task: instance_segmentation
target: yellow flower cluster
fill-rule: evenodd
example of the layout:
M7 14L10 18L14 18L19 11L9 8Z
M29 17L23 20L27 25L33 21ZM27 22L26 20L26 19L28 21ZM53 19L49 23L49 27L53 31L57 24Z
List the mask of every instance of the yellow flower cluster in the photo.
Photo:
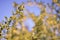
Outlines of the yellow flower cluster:
M57 36L57 35L55 31L58 30L58 28L60 29L59 27L60 27L60 23L57 22L57 15L54 14L54 15L51 13L51 14L46 13L45 10L44 10L45 8L42 9L42 11L44 11L44 12L41 13L39 16L36 17L34 14L29 14L29 17L31 17L35 23L35 26L30 33L25 26L23 22L28 17L24 16L23 12L22 12L24 8L24 6L22 5L19 6L18 9L16 10L16 14L13 15L13 16L11 16L11 19L10 18L8 18L9 20L7 20L7 23L4 21L4 23L0 24L0 38L6 38L7 40L59 40L60 37L59 35ZM21 28L16 28L16 25L18 25L18 23L21 24ZM3 29L6 28L7 29L7 32L5 33L5 31ZM20 16L17 18L17 16ZM9 25L11 24L12 26ZM46 16L48 17L46 18ZM13 23L12 23L13 20ZM17 4L16 4L18 6ZM18 15L16 16L16 15ZM55 27L55 26L57 26ZM29 4L30 5L30 4ZM11 23L12 23L12 24ZM28 25L28 24L27 24ZM19 27L20 27L20 26ZM3 31L3 32L2 32ZM4 32L4 33L3 32ZM4 34L4 35L3 34ZM7 35L6 34L7 34ZM3 35L3 36L2 36ZM6 36L5 36L6 35Z

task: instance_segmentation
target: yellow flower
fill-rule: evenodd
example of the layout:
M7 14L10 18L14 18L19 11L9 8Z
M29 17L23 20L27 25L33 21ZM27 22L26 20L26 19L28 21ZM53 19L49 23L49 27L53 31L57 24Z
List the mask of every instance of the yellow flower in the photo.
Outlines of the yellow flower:
M50 24L50 23L47 19L47 23Z
M18 9L19 11L23 11L24 7L24 5L19 5Z
M19 37L17 36L12 38L14 39L12 40L19 40Z
M52 22L54 23L55 26L57 23L57 21Z
M45 25L43 25L43 29L44 33L47 33L47 30Z
M18 35L21 33L17 30L13 30L13 34L14 33Z
M53 24L53 21L50 21L50 24Z
M56 15L54 15L54 18L56 18Z
M16 30L13 30L13 32L16 32Z
M7 34L6 38L9 38L13 35L10 33L8 34Z

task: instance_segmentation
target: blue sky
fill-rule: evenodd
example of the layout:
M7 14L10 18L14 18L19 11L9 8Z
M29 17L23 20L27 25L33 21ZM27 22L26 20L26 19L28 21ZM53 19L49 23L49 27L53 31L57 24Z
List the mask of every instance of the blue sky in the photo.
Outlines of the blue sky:
M19 3L19 4L22 3L22 1L24 2L27 2L27 0L0 0L0 23L4 19L4 16L10 17L12 15L12 10L14 10L14 9L12 5L13 2L16 2ZM36 15L39 15L39 9L38 8L36 8L36 6L35 7L33 7L33 10L31 9L31 6L30 9L28 8L30 11L34 11L34 12ZM47 2L51 4L52 1L51 0L42 0L43 2L47 3ZM41 0L37 0L37 2L41 1ZM35 9L37 9L35 10ZM36 11L37 10L37 11Z

